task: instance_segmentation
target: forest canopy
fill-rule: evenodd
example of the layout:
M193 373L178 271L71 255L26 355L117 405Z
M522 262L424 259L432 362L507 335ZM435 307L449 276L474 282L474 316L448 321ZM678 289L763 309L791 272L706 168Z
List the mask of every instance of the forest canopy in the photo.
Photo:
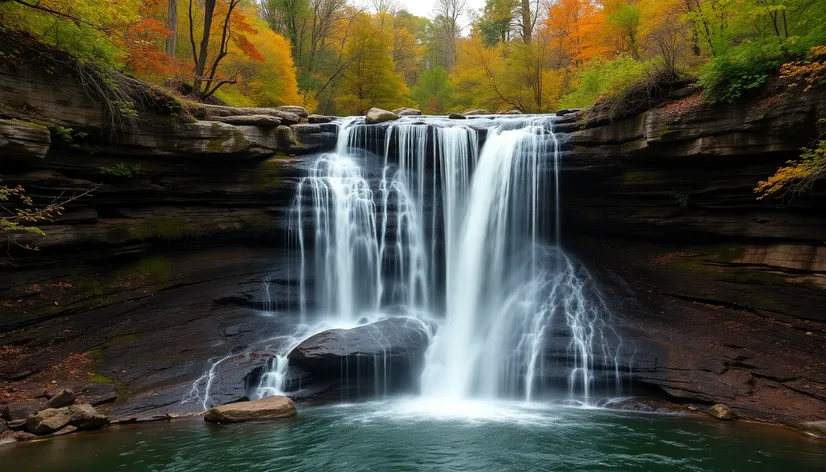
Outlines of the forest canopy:
M0 25L4 33L22 33L70 54L79 61L93 61L200 100L218 99L234 106L302 105L318 113L343 115L361 113L373 106L388 108L416 106L426 113L445 113L479 107L494 111L550 112L562 107L587 107L604 98L619 97L629 88L648 82L689 79L704 87L711 102L731 102L756 89L784 65L804 60L813 47L826 44L826 2L819 0L488 0L480 11L469 10L466 0L436 0L432 18L414 17L393 0L243 0L0 0Z

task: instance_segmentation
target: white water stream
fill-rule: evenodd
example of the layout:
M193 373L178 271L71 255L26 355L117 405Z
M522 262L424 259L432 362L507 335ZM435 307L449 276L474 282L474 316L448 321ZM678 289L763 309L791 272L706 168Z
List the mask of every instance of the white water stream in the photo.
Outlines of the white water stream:
M337 151L317 157L297 188L291 219L301 257L300 275L301 325L283 345L256 393L257 397L285 393L289 351L303 339L330 327L347 328L394 313L432 321L439 327L427 352L421 387L422 396L453 400L502 397L536 399L551 378L564 378L562 389L573 399L589 404L598 369L603 374L613 368L618 385L618 339L607 323L608 311L594 291L588 273L560 248L560 214L559 143L553 131L553 117L519 117L480 118L464 122L432 117L405 118L382 129L351 118L340 122Z

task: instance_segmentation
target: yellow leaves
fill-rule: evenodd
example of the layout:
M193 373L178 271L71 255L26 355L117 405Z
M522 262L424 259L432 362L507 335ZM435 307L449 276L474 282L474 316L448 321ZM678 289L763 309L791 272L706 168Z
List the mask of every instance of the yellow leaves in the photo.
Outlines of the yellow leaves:
M826 141L819 141L814 148L804 148L799 160L788 161L786 166L779 168L776 173L764 181L759 182L754 192L758 194L757 200L770 196L784 197L789 196L794 197L810 189L816 181L826 178Z
M806 84L805 91L809 90L813 87L826 82L826 45L818 45L809 49L806 61L797 61L784 64L781 68L781 78L787 81L790 87L795 87L801 84Z

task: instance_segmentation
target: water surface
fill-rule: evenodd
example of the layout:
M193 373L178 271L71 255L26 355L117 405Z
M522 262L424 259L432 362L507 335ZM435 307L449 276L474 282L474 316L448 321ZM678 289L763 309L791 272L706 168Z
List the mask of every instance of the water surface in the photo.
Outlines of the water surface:
M408 471L544 470L563 471L813 471L826 469L826 444L783 429L752 424L705 421L669 415L633 414L602 410L505 403L444 403L431 400L390 401L300 409L300 417L282 422L223 426L207 424L199 418L163 423L119 427L44 441L0 447L0 463L6 471L221 471L225 470L264 471Z

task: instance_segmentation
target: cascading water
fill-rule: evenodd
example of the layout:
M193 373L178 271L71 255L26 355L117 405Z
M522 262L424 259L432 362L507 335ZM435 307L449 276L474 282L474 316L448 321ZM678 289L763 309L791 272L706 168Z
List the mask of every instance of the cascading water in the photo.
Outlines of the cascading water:
M390 312L435 321L438 329L427 352L421 384L422 395L453 399L506 396L531 400L552 383L563 382L568 395L589 402L598 372L614 370L617 383L619 340L606 322L607 312L584 269L559 248L559 146L550 117L511 117L458 122L441 118L403 119L388 126L368 126L353 118L341 122L336 152L317 157L299 184L291 219L301 254L301 313L306 336L332 326L348 328ZM287 349L271 366L258 391L258 397L285 391ZM554 199L554 213L545 208L550 197ZM550 226L554 235L546 241Z

